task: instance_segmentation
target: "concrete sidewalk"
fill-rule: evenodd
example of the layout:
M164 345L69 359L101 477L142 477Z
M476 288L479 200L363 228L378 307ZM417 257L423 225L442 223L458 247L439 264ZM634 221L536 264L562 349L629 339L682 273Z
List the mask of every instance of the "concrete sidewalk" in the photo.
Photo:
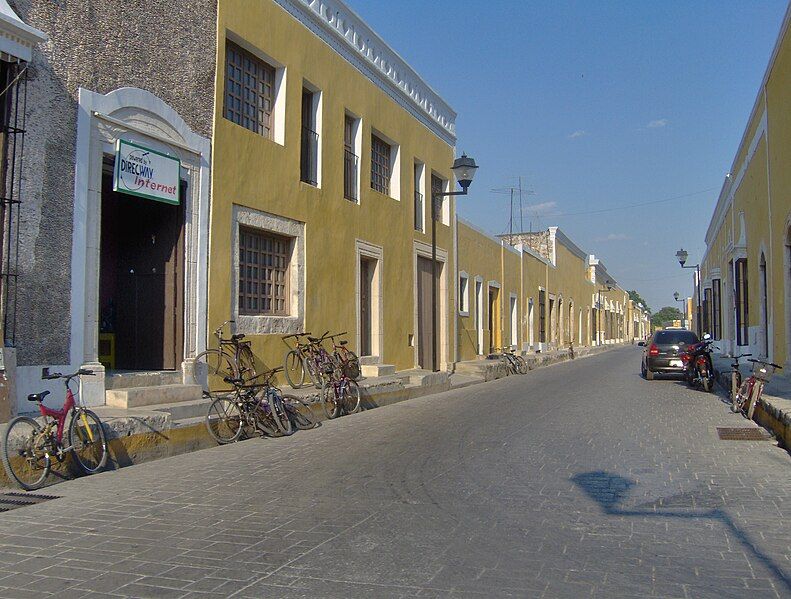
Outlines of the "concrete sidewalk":
M754 420L775 435L778 441L787 449L791 449L791 373L787 374L779 370L766 385L760 401L754 413ZM717 380L727 396L731 396L731 369L732 359L721 356L714 356L714 366L717 373ZM740 371L742 375L742 380L746 380L751 374L753 365L745 360L740 362Z
M109 470L191 452L218 445L205 428L205 414L210 401L204 400L199 402L152 405L148 407L125 409L106 406L93 408L103 422L109 443L110 456L107 466ZM361 390L363 410L367 410L449 390L478 384L509 376L500 359L495 357L455 363L454 372L434 372L417 369L401 371L387 376L364 378L358 381ZM528 354L524 356L530 370L572 359L570 350L565 349L544 353ZM314 414L320 422L326 418L324 411L319 405L319 390L314 387L292 389L284 385L281 389L286 394L296 395L312 405ZM67 458L63 463L53 462L52 482L71 478L74 472ZM576 348L574 358L582 358L611 349L620 345ZM0 467L0 487L14 486ZM5 425L0 427L0 439L4 433Z

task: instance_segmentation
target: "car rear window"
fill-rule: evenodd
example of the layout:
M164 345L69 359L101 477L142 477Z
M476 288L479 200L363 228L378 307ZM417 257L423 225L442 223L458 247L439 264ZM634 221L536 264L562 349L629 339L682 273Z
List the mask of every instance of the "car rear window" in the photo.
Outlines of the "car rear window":
M665 345L687 345L697 343L698 341L697 335L691 331L660 331L655 334L654 343Z

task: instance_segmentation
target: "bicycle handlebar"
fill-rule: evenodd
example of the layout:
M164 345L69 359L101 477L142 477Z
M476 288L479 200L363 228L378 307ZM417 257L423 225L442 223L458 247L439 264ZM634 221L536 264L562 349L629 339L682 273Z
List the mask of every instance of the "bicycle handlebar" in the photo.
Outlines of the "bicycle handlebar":
M47 380L66 379L67 381L77 376L91 376L95 375L95 372L90 370L84 369L80 369L74 373L65 375L61 373L50 373L48 367L43 367L41 376L42 380Z
M753 363L758 363L771 366L777 369L783 370L783 367L774 363L772 363L760 360L755 359L751 359L747 361Z

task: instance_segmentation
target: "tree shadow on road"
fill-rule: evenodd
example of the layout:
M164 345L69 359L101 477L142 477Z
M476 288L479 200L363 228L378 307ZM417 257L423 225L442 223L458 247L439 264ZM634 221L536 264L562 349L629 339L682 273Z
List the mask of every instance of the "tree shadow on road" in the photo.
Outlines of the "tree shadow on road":
M752 541L748 534L737 527L729 515L720 508L698 509L683 512L673 511L660 511L655 507L648 509L624 509L620 507L636 483L631 479L604 471L594 471L575 475L571 479L589 497L599 505L604 513L609 515L622 516L688 519L706 519L718 522L725 526L739 542L781 582L791 592L791 581L784 571Z

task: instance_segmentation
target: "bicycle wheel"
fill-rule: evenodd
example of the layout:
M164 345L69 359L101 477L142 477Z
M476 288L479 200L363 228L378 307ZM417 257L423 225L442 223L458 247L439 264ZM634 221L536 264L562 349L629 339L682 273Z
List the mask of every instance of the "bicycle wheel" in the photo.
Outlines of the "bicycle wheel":
M306 358L305 363L307 374L313 386L317 388L321 388L324 382L319 372L319 370L315 356L310 356Z
M346 352L343 371L345 375L352 380L356 380L360 378L361 374L361 369L358 356L352 350L347 350Z
M300 352L295 349L286 353L284 364L284 371L285 377L288 383L292 388L297 389L302 387L305 381L305 363Z
M9 477L26 490L32 490L40 488L49 473L51 466L51 461L48 451L48 440L44 437L42 427L34 419L26 417L17 417L10 422L6 429L2 445L2 459L4 467Z
M228 384L223 381L225 377L236 377L236 369L231 359L228 355L217 349L209 349L196 356L194 366L194 383L201 385L204 391L208 392L228 387Z
M352 414L356 413L360 410L361 402L361 394L358 384L352 380L346 380L342 385L343 409L345 414Z
M754 413L757 406L760 400L762 394L763 388L763 382L757 379L753 386L747 406L747 412L746 416L749 420L753 420Z
M528 370L529 370L527 364L525 360L522 356L516 356L517 366L518 366L517 370L519 374L527 374Z
M86 409L79 409L74 412L69 426L68 441L71 448L71 452L76 462L86 474L93 474L101 470L107 462L108 450L106 437L101 420L95 413Z
M240 409L233 396L219 396L209 406L206 417L206 426L209 433L219 444L225 444L232 443L238 440L242 433L244 420Z
M248 342L241 342L239 348L238 359L235 376L240 379L248 381L256 377L255 358Z
M750 379L744 381L736 395L734 396L731 408L731 412L737 413L742 412L749 398L751 388Z
M301 399L292 395L283 395L282 400L286 410L294 426L300 430L306 430L314 428L318 425L318 421L314 416L311 408L309 404Z
M273 392L268 395L268 400L273 418L277 427L283 435L290 435L293 431L291 420L283 402L282 395L278 392Z
M336 384L330 381L322 385L320 393L321 401L328 419L333 419L339 417L341 410L341 403L340 399L336 393Z

